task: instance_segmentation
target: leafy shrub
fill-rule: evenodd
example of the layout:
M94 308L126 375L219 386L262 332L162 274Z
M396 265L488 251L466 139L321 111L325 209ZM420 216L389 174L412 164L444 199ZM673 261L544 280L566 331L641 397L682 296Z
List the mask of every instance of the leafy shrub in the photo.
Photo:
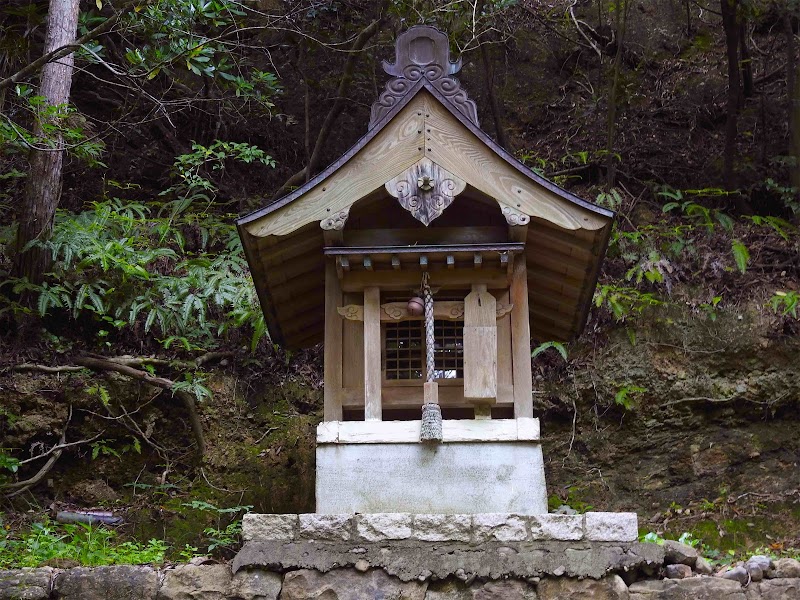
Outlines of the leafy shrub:
M265 334L266 329L246 262L234 226L212 216L189 215L185 218L157 217L149 207L138 203L127 203L115 198L93 203L90 209L75 215L59 209L51 239L43 245L51 251L53 259L52 277L38 286L23 279L9 279L0 290L8 295L8 285L14 293L28 292L38 295L36 310L42 317L60 310L75 318L89 315L98 325L98 337L102 340L114 329L156 334L166 348L178 343L187 350L217 347L220 337L240 329L249 330L252 349ZM28 310L8 297L0 296L0 312ZM191 250L186 238L190 233L198 239Z
M132 541L116 542L117 533L113 530L81 523L58 525L46 520L41 523L34 523L28 531L15 538L9 537L4 528L0 530L0 568L38 567L47 562L63 559L76 561L85 566L95 566L121 564L136 564L163 563L168 546L165 541L152 539L145 544Z

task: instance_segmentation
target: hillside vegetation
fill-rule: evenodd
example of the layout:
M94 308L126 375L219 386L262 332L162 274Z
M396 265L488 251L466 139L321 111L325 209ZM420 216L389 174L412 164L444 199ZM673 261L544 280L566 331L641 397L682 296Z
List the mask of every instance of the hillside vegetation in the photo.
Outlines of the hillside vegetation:
M227 558L236 550L242 511L307 512L314 508L314 429L322 414L321 348L291 353L271 343L232 219L307 181L366 132L370 107L385 82L380 60L392 58L395 34L418 21L436 25L450 34L452 51L463 56L462 84L478 104L481 126L525 164L582 197L615 210L618 215L586 329L578 340L532 340L536 412L542 423L551 510L636 510L644 531L676 537L688 531L718 557L760 547L776 554L800 547L800 167L800 4L795 0L495 0L475 1L163 0L75 2L79 45L69 74L47 70L65 62L47 45L48 1L10 0L0 13L0 304L0 567L20 563L20 548L28 548L29 563L156 562L210 552ZM52 523L57 511L109 510L123 519L113 530ZM44 82L66 77L66 100L57 103Z

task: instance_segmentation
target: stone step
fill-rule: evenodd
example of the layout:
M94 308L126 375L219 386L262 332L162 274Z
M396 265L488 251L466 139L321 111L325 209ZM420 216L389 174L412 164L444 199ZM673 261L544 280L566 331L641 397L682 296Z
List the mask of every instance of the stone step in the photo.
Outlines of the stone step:
M246 541L263 542L293 542L297 541L369 543L408 540L419 542L456 542L472 544L492 542L581 541L606 542L636 542L638 535L638 519L635 513L590 512L580 515L547 514L527 515L496 513L460 514L420 514L398 513L348 514L245 514L243 521L243 537Z

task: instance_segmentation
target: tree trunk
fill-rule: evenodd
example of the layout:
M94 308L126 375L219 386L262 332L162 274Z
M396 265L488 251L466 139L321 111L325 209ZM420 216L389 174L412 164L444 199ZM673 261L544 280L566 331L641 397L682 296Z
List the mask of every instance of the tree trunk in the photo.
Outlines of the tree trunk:
M510 150L505 130L502 123L501 109L498 103L494 87L494 71L488 49L488 42L484 41L480 45L481 56L485 74L487 95L494 122L497 140L498 144L507 150Z
M734 166L737 131L737 119L741 92L738 49L739 43L739 29L737 21L737 14L738 0L721 0L721 8L723 25L725 36L728 68L727 114L724 147L723 181L725 188L730 190L736 188L736 183L734 175Z
M616 52L614 58L612 84L608 101L607 121L606 158L606 186L609 190L615 185L616 169L614 146L616 134L617 111L619 82L621 62L627 27L627 21L630 2L626 0L623 6L621 2L617 4L616 27Z
M797 49L791 14L786 14L784 18L785 32L786 37L787 75L788 119L791 143L791 153L794 157L794 164L791 168L791 185L796 188L796 196L800 196L800 63L797 56Z
M30 158L30 167L16 241L15 275L25 277L34 282L39 282L49 266L50 259L48 251L38 247L25 248L31 241L48 239L52 230L54 216L61 195L63 154L63 137L59 134L55 134L42 144L52 148L47 150L32 150ZM79 11L79 0L50 0L44 53L49 53L75 41ZM58 106L66 104L69 100L74 60L74 54L69 54L56 61L47 63L42 70L39 94L46 99L46 106ZM46 137L40 123L34 127L34 135L38 138Z
M740 66L742 81L742 92L744 98L749 98L753 96L754 89L752 63L752 60L747 43L747 22L744 17L740 17L739 35Z

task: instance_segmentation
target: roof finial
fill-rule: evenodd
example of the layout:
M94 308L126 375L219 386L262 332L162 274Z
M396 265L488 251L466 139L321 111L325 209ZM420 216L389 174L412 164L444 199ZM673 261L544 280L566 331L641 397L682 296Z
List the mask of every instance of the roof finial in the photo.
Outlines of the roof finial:
M471 121L478 125L476 106L453 75L461 69L462 63L460 58L456 61L450 60L448 36L432 26L419 25L410 28L397 38L395 63L383 62L383 67L386 73L395 77L386 84L386 89L372 107L370 123L370 129L420 80L424 79L448 100Z

